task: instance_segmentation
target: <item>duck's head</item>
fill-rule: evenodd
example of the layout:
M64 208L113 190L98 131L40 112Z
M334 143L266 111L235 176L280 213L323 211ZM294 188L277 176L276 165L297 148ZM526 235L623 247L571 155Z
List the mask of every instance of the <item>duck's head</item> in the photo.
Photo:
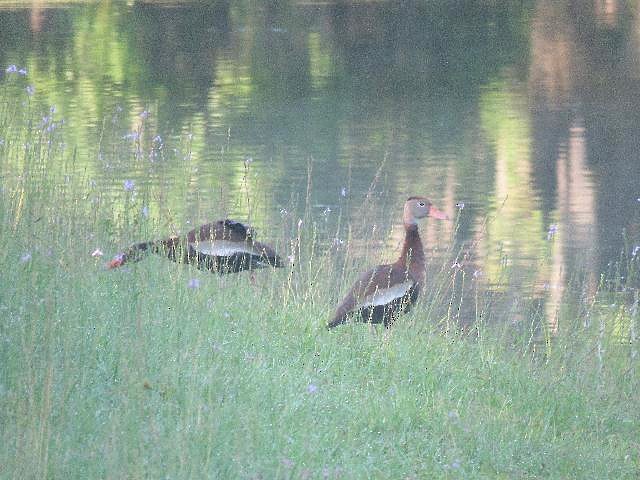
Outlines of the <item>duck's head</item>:
M413 196L408 198L404 206L403 218L404 224L408 226L417 224L418 220L428 217L430 217L441 220L448 220L449 218L445 213L435 207L429 199L421 196Z

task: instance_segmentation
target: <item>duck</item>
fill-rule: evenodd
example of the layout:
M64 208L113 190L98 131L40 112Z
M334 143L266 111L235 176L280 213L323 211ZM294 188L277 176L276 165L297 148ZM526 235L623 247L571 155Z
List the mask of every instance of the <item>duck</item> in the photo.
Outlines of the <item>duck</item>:
M385 327L389 327L401 313L408 311L416 301L425 282L425 256L418 228L418 221L427 217L448 221L448 216L433 205L431 201L422 196L410 196L403 205L403 221L405 236L400 256L394 263L379 265L361 274L355 284L346 295L337 308L333 317L326 327L330 329L347 322L351 316L367 323L383 323Z
M124 251L116 255L106 266L109 270L126 264L140 261L149 253L153 253L163 255L175 262L189 263L202 270L221 273L236 273L241 271L267 267L280 267L284 266L282 261L271 246L255 240L255 233L254 229L240 222L229 219L224 219L202 225L190 231L185 236L172 236L166 239L149 241L134 244Z

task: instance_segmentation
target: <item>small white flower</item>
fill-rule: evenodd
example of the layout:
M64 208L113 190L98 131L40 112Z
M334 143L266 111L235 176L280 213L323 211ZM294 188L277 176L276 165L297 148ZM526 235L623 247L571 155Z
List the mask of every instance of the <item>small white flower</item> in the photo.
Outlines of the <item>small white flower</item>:
M102 257L103 255L102 249L96 248L91 254L92 257L97 258Z

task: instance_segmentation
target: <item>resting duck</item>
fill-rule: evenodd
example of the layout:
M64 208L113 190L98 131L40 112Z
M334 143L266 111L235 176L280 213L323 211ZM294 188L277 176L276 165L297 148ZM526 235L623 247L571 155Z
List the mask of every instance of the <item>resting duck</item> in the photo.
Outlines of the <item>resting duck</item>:
M405 239L400 256L395 263L377 266L361 275L337 309L333 318L328 324L329 329L346 322L352 314L358 314L363 322L382 323L388 327L400 313L408 311L417 298L425 279L425 260L422 243L419 235L417 221L428 216L442 220L448 219L447 215L433 206L429 200L423 197L415 196L410 198L404 203L403 221L405 232Z
M177 262L191 263L200 269L214 271L221 273L230 273L270 266L275 267L283 266L282 261L272 247L254 240L255 233L253 229L239 222L226 219L203 225L189 232L184 237L174 236L164 240L151 241L134 244L125 251L115 256L107 265L109 269L118 267L126 263L139 261L149 252L165 255L170 259Z

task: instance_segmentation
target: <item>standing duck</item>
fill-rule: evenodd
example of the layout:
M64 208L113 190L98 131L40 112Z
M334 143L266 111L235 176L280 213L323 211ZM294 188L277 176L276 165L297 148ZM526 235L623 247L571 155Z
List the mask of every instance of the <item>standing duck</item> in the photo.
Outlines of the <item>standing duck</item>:
M333 318L328 324L329 329L346 322L349 316L357 314L363 322L382 323L388 327L400 313L408 311L417 298L425 279L425 260L422 242L419 235L417 220L430 217L442 220L448 219L447 215L433 206L427 198L416 196L407 199L404 205L403 220L405 231L405 238L401 253L397 261L391 264L379 265L361 275L337 309Z
M271 246L253 240L255 233L253 229L239 222L226 219L203 225L189 232L183 237L175 236L162 240L150 241L134 244L125 251L115 256L107 265L109 269L118 267L128 262L138 262L149 252L165 255L172 261L190 263L203 270L215 271L221 273L230 273L270 266L275 267L283 266L282 261Z

